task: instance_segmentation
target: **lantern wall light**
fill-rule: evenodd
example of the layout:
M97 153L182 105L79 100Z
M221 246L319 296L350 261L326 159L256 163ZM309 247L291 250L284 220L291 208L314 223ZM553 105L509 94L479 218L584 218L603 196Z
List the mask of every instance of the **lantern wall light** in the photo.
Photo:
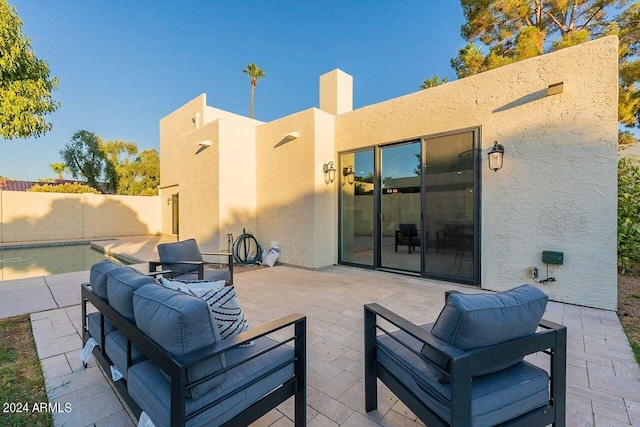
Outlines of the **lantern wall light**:
M334 182L336 169L335 169L333 161L329 161L323 165L323 171L325 175L325 181L327 184L332 183Z
M343 169L343 174L347 179L348 184L353 185L355 181L355 173L353 170L353 166L350 165L344 168Z
M492 150L488 154L488 165L490 169L496 172L502 168L503 164L504 147L495 140Z

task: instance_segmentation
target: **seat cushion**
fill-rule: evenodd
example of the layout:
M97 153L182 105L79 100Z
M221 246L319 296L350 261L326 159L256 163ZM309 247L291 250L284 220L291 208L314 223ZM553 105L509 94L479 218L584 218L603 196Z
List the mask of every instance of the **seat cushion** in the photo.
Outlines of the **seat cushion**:
M231 391L250 383L269 371L283 364L284 366L254 384L210 408L187 422L187 426L198 425L216 426L229 420L260 398L292 377L294 373L293 363L294 351L291 347L282 346L228 371L226 381L220 386L211 390L196 400L186 399L185 408L187 415ZM139 405L150 417L156 426L168 426L170 418L170 383L152 362L148 361L130 367L128 387L129 392ZM253 347L234 348L225 354L229 365L258 353L276 343L272 340L265 337L256 340Z
M127 339L119 330L114 330L108 334L105 339L105 352L111 361L122 374L125 379L127 379ZM136 363L146 359L146 356L132 344L131 351L132 363Z
M172 243L159 244L157 248L160 260L165 267L173 262L202 262L203 259L196 241L195 239L189 239L183 241ZM175 276L186 273L196 271L198 269L193 266L176 264L171 266L170 268Z
M92 290L95 294L104 299L108 299L107 290L107 277L110 272L123 268L131 268L129 267L124 267L108 260L104 260L92 265L90 272L90 282Z
M545 371L526 362L520 362L510 367L491 374L475 377L472 383L471 410L472 426L477 427L492 426L517 417L529 411L545 405L549 399L549 377ZM436 371L428 368L421 358L388 336L379 336L377 354L378 362L388 370L420 400L446 421L450 422L450 407L451 385L440 382ZM390 334L407 344L413 351L420 352L422 343L401 330Z
M173 356L180 356L214 344L221 339L217 327L210 314L208 305L202 299L171 289L154 285L146 285L135 291L133 298L135 320L138 328ZM191 384L224 367L224 355L213 358L187 369L187 381ZM221 374L202 383L187 391L187 395L193 399L197 399L203 394L223 382L226 374Z
M91 313L87 315L87 328L89 333L96 341L99 345L101 344L100 325L100 313ZM104 322L104 331L105 337L111 332L115 330L115 328L105 317Z
M120 314L129 320L134 321L133 304L133 294L135 290L147 284L153 284L158 285L158 283L153 277L147 276L129 267L122 267L109 272L107 276L107 292L109 304Z
M446 303L432 329L432 334L447 343L463 350L469 350L494 345L533 334L536 330L545 310L548 299L547 295L533 285L524 285L501 293L471 294L453 293L448 296ZM482 375L498 371L522 361L522 358L515 358L506 362L473 374ZM426 346L422 350L422 354L444 368L442 359L435 358Z

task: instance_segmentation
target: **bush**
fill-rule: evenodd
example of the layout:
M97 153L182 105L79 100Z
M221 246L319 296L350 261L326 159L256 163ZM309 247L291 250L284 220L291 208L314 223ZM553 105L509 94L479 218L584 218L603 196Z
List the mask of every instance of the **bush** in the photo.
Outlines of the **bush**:
M87 193L102 194L99 191L87 185L78 183L65 183L61 184L40 184L32 187L27 191L36 192L41 192L64 193L77 193L75 194Z
M637 158L631 157L621 157L618 162L618 234L617 238L618 252L618 267L622 273L628 272L635 273L640 263L640 163Z

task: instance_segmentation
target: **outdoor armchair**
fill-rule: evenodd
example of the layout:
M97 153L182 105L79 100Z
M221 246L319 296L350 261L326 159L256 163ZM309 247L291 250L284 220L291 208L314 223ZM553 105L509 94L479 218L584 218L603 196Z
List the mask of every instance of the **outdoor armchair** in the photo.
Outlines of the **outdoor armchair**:
M190 239L173 243L159 244L157 248L159 256L159 260L149 262L149 272L155 272L159 266L164 270L170 270L169 278L177 278L183 280L205 280L210 281L225 280L229 285L233 285L233 254L226 252L201 252L195 239ZM226 258L225 268L205 269L205 264L211 264L204 261L203 256L217 256Z
M365 368L365 410L370 411L377 409L377 377L423 422L429 426L474 426L515 425L528 426L565 425L566 363L566 327L541 319L547 296L533 286L525 285L500 294L448 294L445 307L435 324L418 326L377 304L369 304L364 306L365 326L364 334ZM549 360L548 371L523 360L526 355L543 352Z
M421 240L419 236L419 233L415 224L399 224L399 230L395 230L395 252L398 252L398 245L404 245L408 246L408 252L410 255L413 249L415 252L415 248L421 246Z

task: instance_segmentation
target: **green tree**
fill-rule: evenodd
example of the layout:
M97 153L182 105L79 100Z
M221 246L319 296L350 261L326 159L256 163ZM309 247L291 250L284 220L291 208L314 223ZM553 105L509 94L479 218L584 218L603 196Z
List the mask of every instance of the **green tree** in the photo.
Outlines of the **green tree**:
M74 178L84 178L89 186L100 191L98 184L106 175L105 171L108 163L107 156L102 148L102 142L101 138L91 132L84 130L75 132L71 139L59 153L67 168ZM107 188L110 192L114 192L116 183L107 182Z
M59 103L52 99L52 91L58 87L58 79L50 76L49 64L35 56L29 40L22 32L22 22L19 18L15 8L8 5L7 0L0 0L0 137L7 139L35 137L41 136L51 129L52 125L45 120L43 116L55 112L59 107Z
M636 1L628 7L626 0L473 0L460 0L467 23L461 27L461 34L470 43L458 51L458 56L450 61L459 78L468 76L504 65L581 43L604 35L617 34L620 40L619 59L620 78L619 109L619 121L627 127L640 126L640 63L638 59L640 44L640 2ZM608 13L619 12L615 19L610 19ZM487 47L488 54L482 52L482 45Z
M119 180L117 193L125 195L136 195L147 196L156 195L160 179L160 168L158 152L154 149L143 151L132 160L128 159L119 166L118 171L118 176Z
M66 165L63 163L51 163L53 164L49 164L50 169L55 173L58 174L58 179L61 180L63 179L63 173L68 170L67 169Z
M254 96L255 88L257 84L257 80L266 77L265 71L256 66L254 63L248 64L246 69L242 70L242 72L249 76L251 85L250 104L250 117L254 119Z
M430 78L426 78L421 85L421 89L426 89L440 85L448 82L448 78L445 78L447 77L441 79L436 73L434 76Z

